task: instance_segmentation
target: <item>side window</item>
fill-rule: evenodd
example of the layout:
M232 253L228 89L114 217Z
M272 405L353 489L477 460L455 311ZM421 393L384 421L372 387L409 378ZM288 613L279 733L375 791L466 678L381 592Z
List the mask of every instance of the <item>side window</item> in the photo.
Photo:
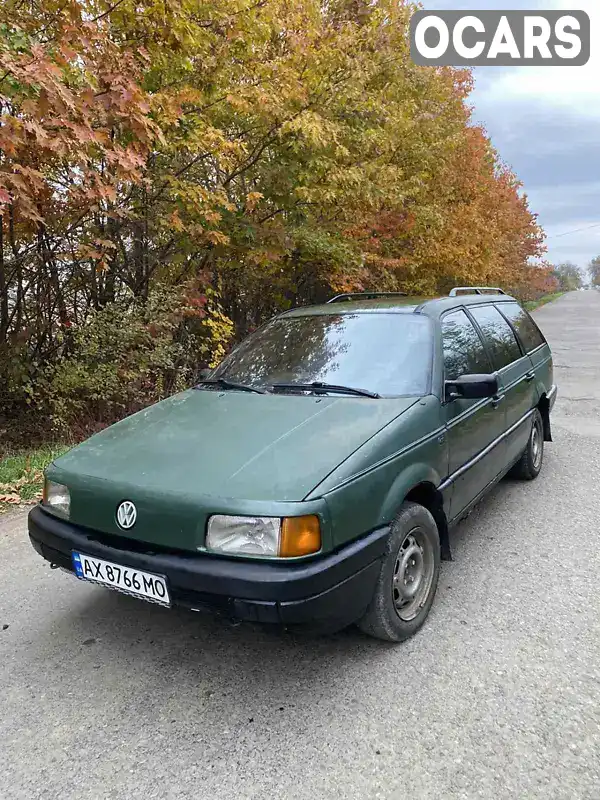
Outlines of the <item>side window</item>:
M465 374L487 374L491 372L491 365L479 334L463 310L447 313L442 319L441 324L443 344L445 380L453 380Z
M510 303L502 303L497 306L501 312L512 324L526 351L530 352L541 345L545 343L545 339L536 324L526 311L520 307L517 303L512 302Z
M507 321L492 304L468 309L482 330L491 354L495 369L499 369L521 358L520 348L514 333Z

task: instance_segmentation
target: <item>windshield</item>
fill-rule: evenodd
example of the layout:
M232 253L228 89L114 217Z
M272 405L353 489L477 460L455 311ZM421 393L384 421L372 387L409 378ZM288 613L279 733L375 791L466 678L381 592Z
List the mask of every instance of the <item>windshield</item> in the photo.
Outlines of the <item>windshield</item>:
M212 374L210 378L222 378L255 387L269 387L276 383L300 383L323 382L368 390L383 396L420 395L428 393L432 358L432 333L430 319L419 315L391 313L363 314L358 313L279 317L240 343Z

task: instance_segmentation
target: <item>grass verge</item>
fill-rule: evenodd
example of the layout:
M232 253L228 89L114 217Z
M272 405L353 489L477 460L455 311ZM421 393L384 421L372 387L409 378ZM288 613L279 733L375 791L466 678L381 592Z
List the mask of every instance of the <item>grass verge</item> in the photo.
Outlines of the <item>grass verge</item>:
M526 301L524 305L527 310L530 311L534 310L544 305L557 299L562 296L566 292L558 292L542 296L542 297L537 300L533 301Z
M43 481L43 471L48 464L69 449L69 445L60 445L56 444L42 447L33 450L7 455L0 459L0 514L6 512L8 508L26 504L36 503L41 496Z

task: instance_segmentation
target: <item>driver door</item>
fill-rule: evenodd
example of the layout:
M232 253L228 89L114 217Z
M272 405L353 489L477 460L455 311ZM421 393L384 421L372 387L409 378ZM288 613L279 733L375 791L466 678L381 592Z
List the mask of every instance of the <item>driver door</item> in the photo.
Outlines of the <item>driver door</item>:
M505 406L496 396L480 399L458 398L444 401L449 457L448 478L451 484L450 517L455 518L476 498L497 475L504 463L503 455L500 451L504 445L502 441L488 451L484 452L505 430ZM445 314L441 321L444 361L444 380L452 380L467 374L489 374L494 371L487 351L479 333L463 309L458 309Z

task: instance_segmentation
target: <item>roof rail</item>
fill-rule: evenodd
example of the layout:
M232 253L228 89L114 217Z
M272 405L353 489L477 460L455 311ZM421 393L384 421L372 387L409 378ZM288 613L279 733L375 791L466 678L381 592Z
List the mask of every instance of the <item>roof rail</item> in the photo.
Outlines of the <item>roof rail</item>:
M500 287L478 286L474 286L472 287L454 287L449 293L449 297L455 297L459 295L459 293L476 294L480 295L485 293L498 294L506 294Z
M328 303L332 303L349 300L359 299L367 300L372 299L383 298L404 297L409 296L404 292L361 292L357 293L343 293L335 296L326 302Z

